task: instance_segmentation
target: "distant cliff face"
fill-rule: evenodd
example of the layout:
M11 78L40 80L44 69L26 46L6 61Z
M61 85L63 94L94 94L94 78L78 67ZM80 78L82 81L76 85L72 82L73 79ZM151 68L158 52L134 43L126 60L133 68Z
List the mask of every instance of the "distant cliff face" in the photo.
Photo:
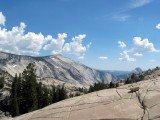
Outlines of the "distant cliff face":
M48 78L53 79L59 80L64 82L72 84L76 86L90 86L88 85L95 83L93 82L98 82L103 80L104 82L108 83L111 81L115 80L115 77L111 74L109 72L97 70L91 68L79 63L73 61L60 55L49 56L39 57L35 57L27 56L17 55L1 52L0 53L0 68L6 71L13 76L17 73L22 73L23 71L29 63L34 63L36 66L36 73L38 78L44 80Z

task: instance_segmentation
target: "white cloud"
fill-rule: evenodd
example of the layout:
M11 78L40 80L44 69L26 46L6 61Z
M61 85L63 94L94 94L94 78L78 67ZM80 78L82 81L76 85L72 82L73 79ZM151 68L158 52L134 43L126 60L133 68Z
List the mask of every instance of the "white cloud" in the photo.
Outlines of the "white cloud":
M121 48L125 48L126 46L126 44L122 41L118 41L119 47Z
M56 51L55 51L50 52L54 55L56 55L60 53Z
M131 9L141 7L148 4L152 2L154 0L132 0L130 6Z
M141 57L144 55L140 53L135 53L134 56Z
M123 22L127 21L131 16L130 15L126 15L116 14L118 15L114 15L112 18L113 20Z
M48 50L52 51L52 54L57 54L64 53L73 54L79 57L83 56L86 51L86 50L90 48L91 43L85 46L82 44L84 39L87 36L84 34L73 37L71 42L65 43L65 38L67 38L67 34L66 33L58 34L58 36L56 39L54 38L50 35L45 36L41 33L35 34L37 33L31 32L29 32L25 33L25 30L26 26L24 22L20 23L20 26L16 26L9 30L0 27L0 51L3 51L17 54L34 55L39 55L39 54L42 49L44 50Z
M12 30L8 30L4 28L0 28L0 50L3 51L19 54L25 54L34 55L38 55L40 50L41 50L42 46L47 42L48 37L44 37L41 33L37 34L32 32L29 32L25 34L25 28L26 26L24 22L20 23L20 26L13 27Z
M86 52L86 50L90 48L91 43L90 43L85 46L82 44L83 41L86 36L85 34L81 34L72 38L72 42L66 43L64 45L62 51L66 53L74 54L78 56L80 56Z
M130 57L126 51L122 51L124 52L119 54L122 56L118 59L121 61L125 61L134 62L137 60L135 59Z
M151 52L157 52L160 50L155 49L154 44L150 42L149 41L147 38L143 39L140 37L134 37L133 40L133 42L136 48L134 49L141 52L148 52L146 51Z
M3 25L4 27L6 19L2 12L0 12L0 25Z
M65 43L65 38L67 38L67 34L66 33L58 34L58 36L56 39L54 38L50 35L45 36L41 33L35 34L37 33L31 32L25 32L26 25L24 25L26 24L22 22L21 21L20 26L11 27L13 28L11 30L7 30L7 29L3 27L2 29L0 26L0 51L8 52L18 54L33 55L37 55L39 54L41 50L50 50L52 54L57 54L64 53L73 54L79 57L79 59L84 59L85 52L89 49L92 43L91 42L85 46L84 44L83 46L83 41L86 36L85 34L81 34L77 36L73 37L71 42ZM5 25L5 20L6 22L5 16L0 11L0 25Z
M159 50L155 48L153 43L148 40L147 38L143 39L140 37L134 37L133 40L134 47L131 48L131 49L123 51L124 52L120 53L121 57L118 59L121 61L131 61L133 62L137 60L133 58L131 58L128 54L128 53L132 53L133 55L138 57L142 57L144 52L160 52ZM118 43L121 47L122 42L121 44L121 41L118 41Z
M44 50L51 50L57 52L61 52L63 46L65 41L64 39L67 38L67 34L65 33L60 34L59 32L58 37L57 39L52 38L52 36L49 36L48 40L51 42L49 43L48 44L44 46Z
M79 56L78 59L83 60L84 58L84 56Z
M160 29L160 24L159 22L156 26L157 29Z
M105 56L99 56L101 57L97 57L102 60L107 60L109 58Z
M91 42L85 46L82 44L84 39L86 36L85 34L81 34L77 36L73 37L71 42L65 43L65 38L67 38L67 34L65 33L61 34L58 34L58 38L56 39L55 39L51 37L50 36L49 43L44 46L43 49L46 50L51 50L53 54L66 53L70 54L74 54L74 55L78 56L78 59L82 59L82 55L84 59L83 53L84 54L86 51L86 50L90 48L91 44Z

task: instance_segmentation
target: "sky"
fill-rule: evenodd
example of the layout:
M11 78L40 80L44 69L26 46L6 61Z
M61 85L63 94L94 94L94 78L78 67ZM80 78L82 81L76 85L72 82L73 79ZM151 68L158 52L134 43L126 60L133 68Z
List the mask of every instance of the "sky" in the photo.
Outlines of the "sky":
M160 19L160 1L158 0L28 0L24 1L20 0L0 0L0 51L8 52L16 54L35 56L42 56L60 54L64 56L93 68L103 70L132 70L138 66L144 70L158 66L160 66Z

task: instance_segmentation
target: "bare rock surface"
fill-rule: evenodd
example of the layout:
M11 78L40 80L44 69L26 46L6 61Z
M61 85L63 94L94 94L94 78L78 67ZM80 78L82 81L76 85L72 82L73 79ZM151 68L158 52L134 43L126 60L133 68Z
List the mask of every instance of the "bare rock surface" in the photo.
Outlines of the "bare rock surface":
M42 109L13 118L13 120L159 120L160 118L160 76L158 75L150 76L150 80L146 80L142 81L132 84L121 86L117 88L103 90L76 97L64 100L46 107ZM129 89L133 88L135 87L139 87L139 90L134 92Z

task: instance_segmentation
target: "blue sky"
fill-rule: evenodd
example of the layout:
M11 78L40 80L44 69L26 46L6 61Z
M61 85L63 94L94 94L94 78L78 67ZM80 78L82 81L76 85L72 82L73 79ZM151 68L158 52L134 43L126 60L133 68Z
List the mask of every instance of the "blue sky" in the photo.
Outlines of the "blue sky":
M136 67L140 67L145 70L149 68L153 68L160 65L160 19L159 11L160 13L160 0L29 0L25 1L19 0L0 0L0 50L13 53L37 56L43 56L53 54L61 54L74 60L94 68L104 70L132 70Z

